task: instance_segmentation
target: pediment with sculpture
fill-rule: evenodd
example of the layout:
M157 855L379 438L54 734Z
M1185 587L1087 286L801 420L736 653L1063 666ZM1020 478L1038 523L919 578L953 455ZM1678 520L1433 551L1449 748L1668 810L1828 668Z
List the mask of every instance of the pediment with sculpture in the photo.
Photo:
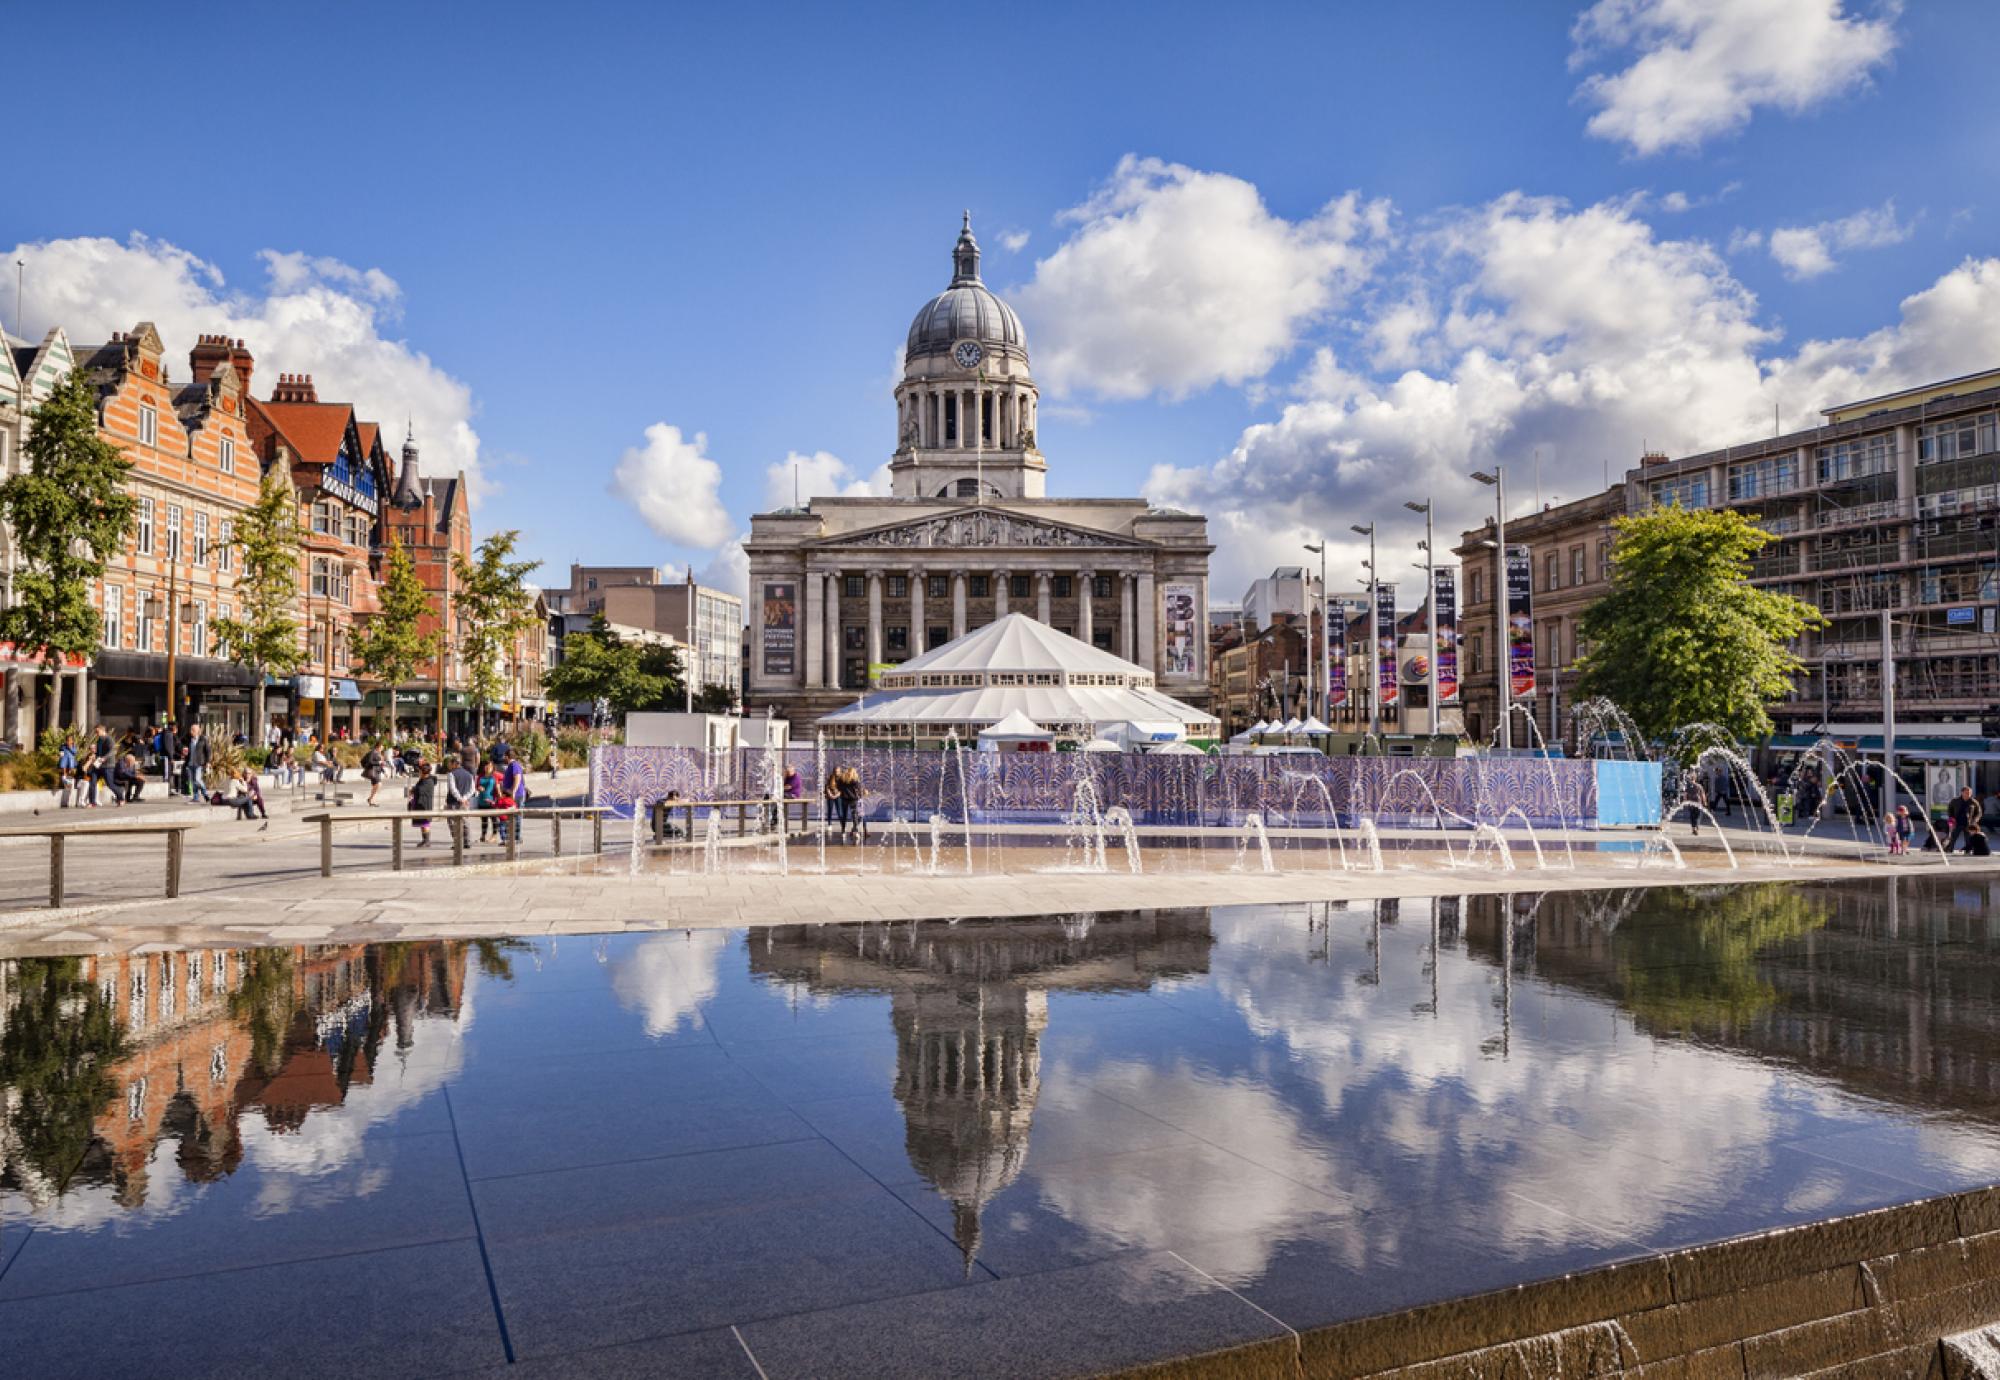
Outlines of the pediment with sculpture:
M912 522L854 532L816 544L829 547L1042 548L1137 548L1149 543L1040 520L1004 510L965 509Z

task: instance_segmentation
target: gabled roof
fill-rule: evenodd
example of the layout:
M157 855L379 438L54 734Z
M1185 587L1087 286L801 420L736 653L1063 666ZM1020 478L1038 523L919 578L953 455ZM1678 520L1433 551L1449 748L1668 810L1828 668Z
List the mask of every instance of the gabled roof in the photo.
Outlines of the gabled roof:
M353 417L352 405L344 403L279 403L251 399L249 411L254 434L260 430L283 441L301 462L323 465L332 464L338 455Z

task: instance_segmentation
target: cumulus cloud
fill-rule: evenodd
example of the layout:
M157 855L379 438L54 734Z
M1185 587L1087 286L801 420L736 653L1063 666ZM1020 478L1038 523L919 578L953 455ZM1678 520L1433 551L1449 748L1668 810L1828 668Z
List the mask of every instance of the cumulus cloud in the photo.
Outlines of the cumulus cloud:
M1865 208L1843 218L1811 225L1773 229L1768 238L1769 252L1791 280L1798 281L1823 275L1838 266L1837 255L1848 251L1889 246L1908 240L1914 226L1897 220L1893 199L1876 208Z
M218 267L171 243L136 234L122 243L105 237L77 237L16 245L6 258L25 261L27 331L37 339L52 326L62 327L74 345L96 344L147 319L160 328L174 375L185 378L185 358L200 333L220 333L244 339L257 360L252 392L266 394L279 372L312 374L321 398L353 402L362 416L399 430L405 417L413 421L428 470L438 474L464 469L476 497L487 488L471 389L392 332L402 291L386 272L298 252L262 251L265 280L261 291L231 289Z
M609 491L634 505L647 525L662 538L688 546L712 549L728 539L734 527L718 496L722 476L720 466L705 454L707 435L697 432L689 439L674 425L659 421L646 428L644 446L626 449L618 462Z
M1597 0L1573 25L1572 67L1591 66L1610 54L1633 54L1631 64L1614 72L1593 74L1584 81L1578 96L1598 109L1586 125L1591 135L1623 144L1639 156L1699 147L1705 140L1741 129L1760 105L1800 113L1867 82L1896 47L1895 3L1887 3L1871 18L1848 13L1843 0Z
M1058 249L1037 263L1034 278L1018 295L1035 340L1037 374L1053 393L1089 392L1105 398L1180 397L1217 383L1242 384L1265 375L1294 347L1303 329L1323 316L1363 279L1389 229L1387 204L1341 196L1307 219L1291 222L1269 211L1254 185L1236 177L1128 155L1096 194L1060 218L1074 228Z
M827 451L817 451L809 455L790 451L783 460L767 466L765 473L764 511L793 506L795 497L802 504L818 497L882 496L890 493L890 473L886 461L866 477L859 477L845 461Z
M1808 425L1831 403L1955 373L2000 356L2000 260L1970 261L1903 303L1901 321L1856 339L1804 342L1786 354L1751 294L1705 241L1662 239L1624 203L1574 208L1556 200L1512 194L1431 224L1384 274L1406 281L1353 330L1380 354L1427 361L1380 378L1326 346L1315 354L1278 417L1246 428L1228 453L1210 465L1155 467L1144 489L1153 502L1208 512L1218 549L1214 577L1223 590L1299 558L1299 542L1323 531L1336 537L1330 574L1337 585L1351 581L1367 548L1347 534L1352 522L1378 521L1385 578L1415 578L1389 551L1415 547L1422 525L1401 509L1404 499L1436 498L1439 531L1453 538L1491 514L1491 492L1467 481L1470 469L1507 465L1511 511L1532 504L1537 480L1545 502L1580 498L1629 467L1647 445L1683 453L1769 434L1775 405L1787 425ZM1428 323L1409 307L1419 291L1433 303Z
M1030 232L1023 230L1003 231L999 237L1002 247L1011 253L1017 253L1024 249L1030 239Z

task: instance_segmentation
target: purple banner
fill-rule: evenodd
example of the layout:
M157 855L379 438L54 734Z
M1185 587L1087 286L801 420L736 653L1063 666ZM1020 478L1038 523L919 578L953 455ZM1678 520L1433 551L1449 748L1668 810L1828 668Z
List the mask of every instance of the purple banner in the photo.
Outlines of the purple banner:
M1379 583L1376 590L1376 657L1379 704L1385 708L1397 702L1399 690L1397 670L1396 619L1396 585Z

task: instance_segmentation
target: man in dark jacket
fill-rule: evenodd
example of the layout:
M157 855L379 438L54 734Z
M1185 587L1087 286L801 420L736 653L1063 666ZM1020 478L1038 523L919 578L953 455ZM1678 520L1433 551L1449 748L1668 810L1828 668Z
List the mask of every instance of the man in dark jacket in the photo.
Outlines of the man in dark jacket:
M1943 850L1947 853L1955 851L1960 840L1964 840L1969 850L1971 846L1971 835L1980 828L1983 817L1983 812L1972 788L1963 787L1958 797L1951 802L1948 808L1948 817L1951 828Z
M170 794L177 790L177 776L181 755L181 744L172 721L168 720L162 725L156 740L156 750L160 759L162 775Z
M187 749L186 776L186 793L191 798L199 798L203 795L206 770L210 761L210 744L200 724L190 725Z

